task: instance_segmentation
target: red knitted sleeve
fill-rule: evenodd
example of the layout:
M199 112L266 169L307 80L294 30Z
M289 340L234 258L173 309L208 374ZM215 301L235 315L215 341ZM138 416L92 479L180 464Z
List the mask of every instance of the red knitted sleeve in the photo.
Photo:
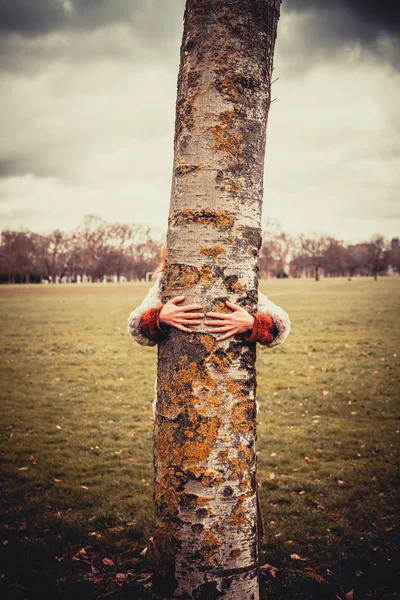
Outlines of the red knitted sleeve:
M162 304L156 307L153 307L144 312L141 318L140 323L140 330L143 335L152 341L159 342L166 338L168 331L168 326L164 325L164 327L160 322L160 313L164 305Z
M242 339L247 342L255 342L266 343L272 342L277 335L278 334L278 330L272 318L268 315L264 313L251 313L254 318L254 323L252 329L245 333Z

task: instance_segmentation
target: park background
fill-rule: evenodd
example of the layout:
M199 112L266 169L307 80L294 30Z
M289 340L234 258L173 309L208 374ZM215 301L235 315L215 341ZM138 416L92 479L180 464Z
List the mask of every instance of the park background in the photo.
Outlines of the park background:
M152 568L152 404L157 350L133 345L126 332L126 318L149 290L148 276L158 264L167 222L172 165L174 108L184 1L124 1L38 0L34 3L9 1L0 5L2 93L0 157L0 224L1 398L1 479L0 588L6 598L148 598ZM399 5L339 1L327 6L312 0L283 2L276 49L274 95L268 125L260 289L290 314L293 332L282 347L258 350L258 473L266 535L260 547L260 597L275 599L383 599L399 597L398 553L399 327L399 126L397 102L399 90Z

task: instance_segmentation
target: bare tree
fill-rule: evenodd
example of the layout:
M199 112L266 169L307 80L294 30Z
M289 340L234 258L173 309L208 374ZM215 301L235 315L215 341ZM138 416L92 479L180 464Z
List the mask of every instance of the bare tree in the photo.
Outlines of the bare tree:
M343 241L339 241L330 236L328 239L328 244L323 255L322 265L323 267L325 276L344 276L347 270L346 251Z
M313 268L315 275L315 280L319 282L319 271L324 261L324 256L330 242L328 236L319 234L310 235L308 236L301 234L299 238L303 254L306 260L306 265Z
M259 261L260 265L260 272L262 276L287 277L288 257L293 248L293 241L290 235L281 228L279 221L272 219L268 219L263 228L263 240L261 248Z
M390 259L387 242L383 236L377 234L370 239L369 247L368 262L375 280L379 279L378 278L378 274L386 271L389 264Z
M167 240L167 257L162 294L164 302L177 295L185 295L185 303L201 303L206 310L227 311L225 300L238 301L250 311L257 307L258 253L261 243L261 211L266 128L269 105L273 55L281 0L187 0L179 76L174 151L173 181ZM255 379L255 346L233 338L220 343L201 326L193 335L172 329L166 341L159 343L157 406L154 434L155 495L156 515L155 555L158 569L153 578L153 593L164 598L205 598L258 599L257 554Z

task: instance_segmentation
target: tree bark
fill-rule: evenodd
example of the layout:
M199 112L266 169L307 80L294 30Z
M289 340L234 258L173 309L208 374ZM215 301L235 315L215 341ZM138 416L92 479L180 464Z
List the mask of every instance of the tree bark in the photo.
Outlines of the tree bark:
M261 216L266 129L269 106L274 48L281 0L187 0L178 84L172 189L167 240L167 255L162 291L162 302L178 295L185 295L184 304L201 303L206 311L228 311L224 300L236 301L251 312L256 310L258 294L258 254L261 244ZM241 600L259 599L257 560L256 405L255 344L242 342L239 335L219 343L201 324L190 335L173 328L158 348L157 412L154 429L155 506L156 510L155 555L157 570L153 577L154 597L204 600L218 598Z

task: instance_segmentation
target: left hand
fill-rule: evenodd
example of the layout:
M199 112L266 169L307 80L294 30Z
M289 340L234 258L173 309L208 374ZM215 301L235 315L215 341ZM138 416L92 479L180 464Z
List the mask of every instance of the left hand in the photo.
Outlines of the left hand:
M203 324L208 325L219 326L216 328L206 329L207 332L212 333L218 333L227 332L223 335L216 338L217 341L221 341L230 337L236 334L245 332L253 327L254 317L243 308L240 305L226 301L226 305L234 311L230 313L210 312L205 313L207 317L212 317L212 320L205 320Z

